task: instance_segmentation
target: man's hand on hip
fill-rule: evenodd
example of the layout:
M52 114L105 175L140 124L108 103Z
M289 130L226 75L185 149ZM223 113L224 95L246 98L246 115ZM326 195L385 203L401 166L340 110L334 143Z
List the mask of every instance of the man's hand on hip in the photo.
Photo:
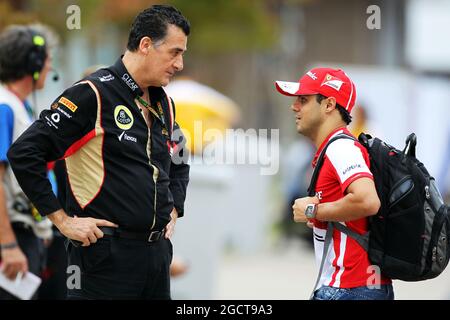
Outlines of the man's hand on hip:
M115 227L119 226L107 220L101 219L97 219L89 217L84 218L76 217L78 216L72 217L67 216L63 210L59 210L54 213L48 216L60 231L63 234L69 239L76 240L82 242L82 246L88 246L93 243L96 243L98 239L104 236L103 232L99 228L100 226Z
M178 213L176 209L174 208L171 213L171 218L170 222L166 225L165 230L165 237L166 239L170 239L172 237L174 230L177 218L178 218Z

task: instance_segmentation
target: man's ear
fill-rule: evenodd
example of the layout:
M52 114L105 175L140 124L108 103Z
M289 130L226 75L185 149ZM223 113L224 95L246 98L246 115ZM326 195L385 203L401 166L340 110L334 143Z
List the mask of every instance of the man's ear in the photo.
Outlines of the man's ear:
M142 38L141 39L139 45L139 51L140 51L146 55L150 52L149 51L153 44L151 38L147 36L146 36Z
M332 110L336 109L336 101L335 97L328 97L326 100L326 111L329 112L334 111Z

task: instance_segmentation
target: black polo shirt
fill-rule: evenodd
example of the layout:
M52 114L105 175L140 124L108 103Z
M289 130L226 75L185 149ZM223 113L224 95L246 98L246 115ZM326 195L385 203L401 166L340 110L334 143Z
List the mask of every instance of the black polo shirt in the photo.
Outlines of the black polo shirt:
M184 140L175 121L175 111L173 103L161 87L148 87L151 106L157 112L149 113L152 122L150 130L136 101L143 93L119 59L113 66L99 70L69 88L52 103L51 108L42 112L39 119L12 145L8 153L10 163L23 190L43 216L61 208L52 192L50 184L46 178L46 163L65 158L67 170L67 212L72 215L108 219L123 228L134 230L162 229L170 219L170 213L174 206L181 217L184 212L184 204L189 177L189 166L184 162L172 161L173 156L185 158L182 147Z

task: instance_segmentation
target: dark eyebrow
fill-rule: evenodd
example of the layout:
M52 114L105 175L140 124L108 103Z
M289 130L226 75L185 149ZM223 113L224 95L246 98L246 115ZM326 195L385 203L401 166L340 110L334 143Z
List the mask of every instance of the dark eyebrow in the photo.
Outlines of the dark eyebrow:
M181 48L175 47L177 48L173 48L172 51L180 52L184 52L187 51Z

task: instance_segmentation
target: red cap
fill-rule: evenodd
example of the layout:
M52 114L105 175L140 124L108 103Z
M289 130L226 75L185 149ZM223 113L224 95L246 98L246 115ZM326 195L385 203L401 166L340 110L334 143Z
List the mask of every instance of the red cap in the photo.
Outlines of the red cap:
M275 85L277 89L281 94L289 96L309 95L320 94L326 97L334 97L337 103L346 109L350 113L355 104L356 96L356 89L354 84L342 69L320 68L314 68L309 71L296 82L276 81Z

